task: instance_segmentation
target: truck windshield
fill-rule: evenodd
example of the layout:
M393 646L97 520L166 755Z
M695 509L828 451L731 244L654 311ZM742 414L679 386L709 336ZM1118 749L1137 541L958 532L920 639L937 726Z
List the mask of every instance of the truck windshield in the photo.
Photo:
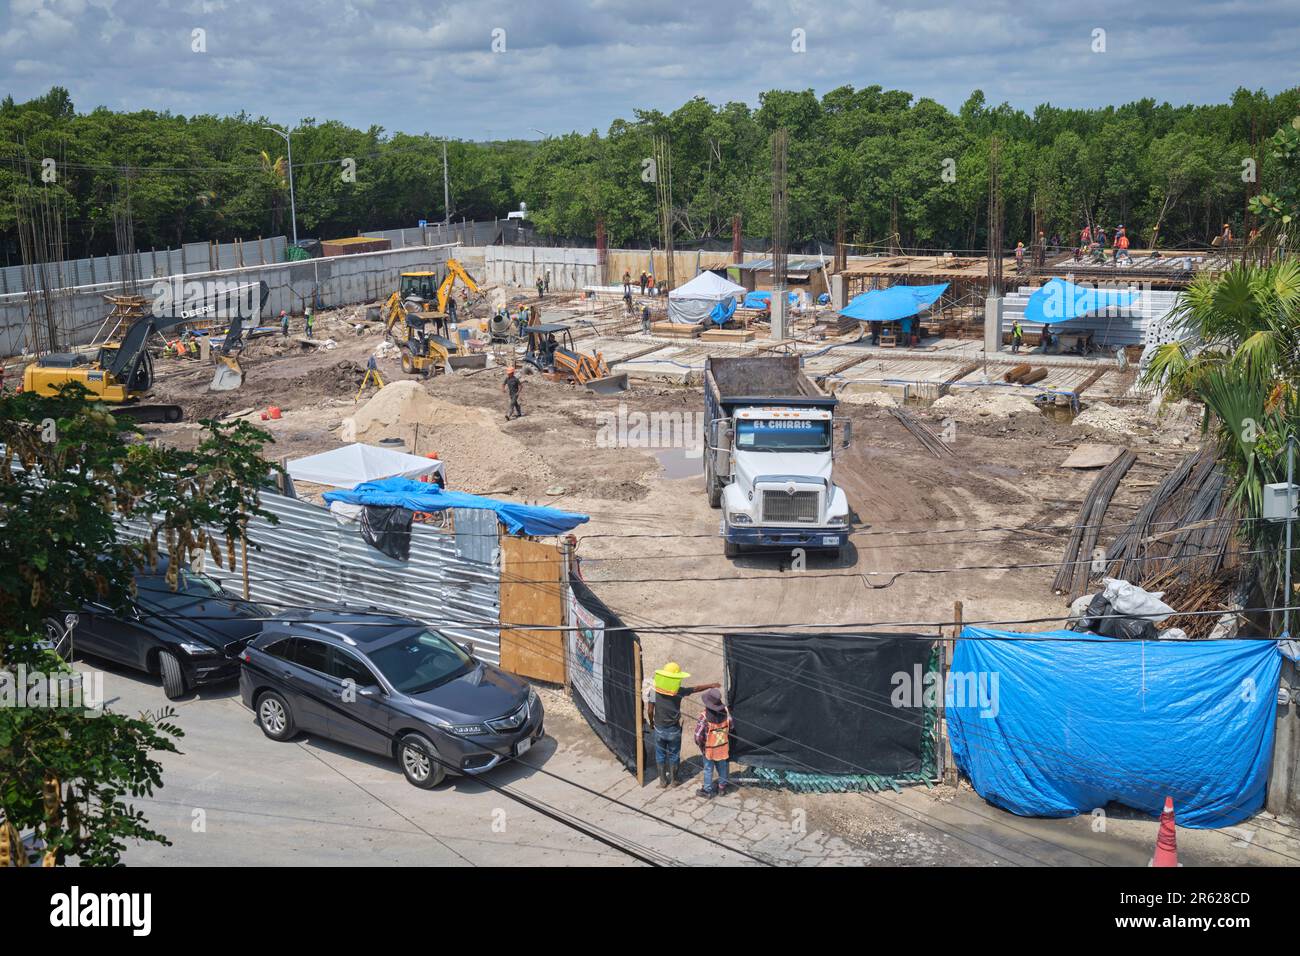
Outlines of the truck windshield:
M736 428L736 445L738 449L749 451L805 452L818 452L830 450L830 422L806 420L738 420Z

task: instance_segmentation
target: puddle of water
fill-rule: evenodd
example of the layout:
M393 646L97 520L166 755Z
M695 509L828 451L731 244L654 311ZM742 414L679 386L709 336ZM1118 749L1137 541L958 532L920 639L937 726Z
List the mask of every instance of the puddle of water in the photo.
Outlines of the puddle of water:
M697 453L691 458L686 448L668 448L654 451L654 455L664 472L664 477L671 480L699 476L704 473L704 461L702 453Z

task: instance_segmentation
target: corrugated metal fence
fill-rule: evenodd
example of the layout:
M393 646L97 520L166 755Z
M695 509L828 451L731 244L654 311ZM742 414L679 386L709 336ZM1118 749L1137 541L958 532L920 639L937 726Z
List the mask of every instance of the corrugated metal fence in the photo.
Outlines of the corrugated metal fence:
M413 527L409 561L390 558L367 543L354 523L340 523L328 510L306 502L272 494L263 494L262 506L278 518L278 525L259 519L250 523L248 556L250 596L279 610L286 606L331 605L341 602L393 612L422 621L461 642L471 642L482 659L497 664L500 656L500 594L496 515L482 510L452 509L454 534L416 523ZM210 561L204 571L235 593L242 593L242 567L237 553L235 569L213 567ZM142 521L127 522L124 531L141 539L147 530Z

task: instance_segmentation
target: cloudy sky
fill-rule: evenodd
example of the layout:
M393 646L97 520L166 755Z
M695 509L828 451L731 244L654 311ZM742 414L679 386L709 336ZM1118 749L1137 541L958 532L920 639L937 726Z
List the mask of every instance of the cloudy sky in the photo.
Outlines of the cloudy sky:
M761 90L880 85L936 99L955 111L975 87L993 104L1095 106L1149 96L1175 103L1223 102L1239 87L1275 92L1300 83L1300 0L1182 0L1178 3L1057 3L1040 0L695 0L494 0L414 2L383 0L9 0L0 6L0 91L26 100L59 83L69 89L79 110L147 108L189 114L246 112L289 124L303 117L476 139L600 130L639 107L671 110L692 96L756 104Z

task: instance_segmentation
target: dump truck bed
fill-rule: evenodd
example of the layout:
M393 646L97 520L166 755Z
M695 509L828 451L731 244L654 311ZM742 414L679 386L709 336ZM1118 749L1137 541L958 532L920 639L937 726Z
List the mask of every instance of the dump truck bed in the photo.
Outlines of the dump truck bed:
M722 405L762 403L833 407L837 404L837 400L821 391L801 370L798 356L750 357L731 358L710 356L706 361L705 387L711 398Z

